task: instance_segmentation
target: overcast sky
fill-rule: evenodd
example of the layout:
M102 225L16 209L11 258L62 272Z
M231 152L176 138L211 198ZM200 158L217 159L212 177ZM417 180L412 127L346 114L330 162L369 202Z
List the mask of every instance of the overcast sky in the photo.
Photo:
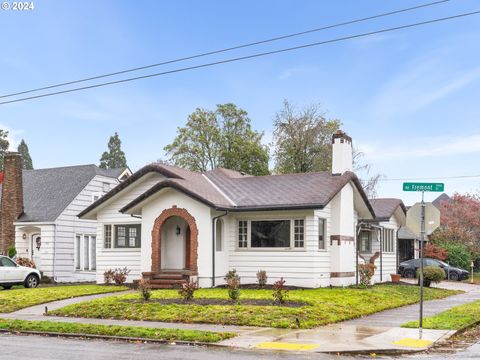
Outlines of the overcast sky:
M134 170L164 156L163 147L172 141L177 127L184 124L188 115L197 107L212 108L219 103L233 102L249 112L254 128L265 133L265 142L271 139L273 117L286 99L299 106L320 103L329 118L341 119L344 129L365 154L365 161L372 165L372 172L385 175L378 190L381 197L402 197L408 205L417 200L419 195L400 191L402 181L390 179L479 175L480 137L480 15L276 55L64 95L0 106L0 128L9 130L13 146L23 138L27 141L36 168L92 163L97 163L111 133L119 131L130 167ZM34 1L35 10L19 12L0 10L0 95L51 84L129 68L331 24L420 4L429 1L237 1L43 1ZM448 3L373 21L329 30L279 42L141 72L140 75L237 56L351 35L480 9L480 4L473 0L453 0ZM480 178L444 179L447 193L479 191Z

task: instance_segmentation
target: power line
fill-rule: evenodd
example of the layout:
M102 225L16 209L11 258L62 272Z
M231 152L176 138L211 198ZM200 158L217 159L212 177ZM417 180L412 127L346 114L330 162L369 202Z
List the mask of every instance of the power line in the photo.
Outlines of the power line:
M305 44L297 46L264 52L208 63L161 72L103 83L54 92L12 100L0 102L0 105L2 105L40 98L53 96L61 94L74 92L101 87L133 81L187 71L195 69L210 67L222 64L230 63L238 61L250 59L307 48L348 40L388 32L429 24L480 14L480 10L475 12L463 13L447 17L440 18L389 28L382 29L370 32L357 34L328 40Z
M54 88L94 80L137 71L165 65L217 54L267 43L286 39L334 28L353 24L405 12L416 10L427 7L449 2L451 0L441 0L416 6L379 14L335 24L307 30L300 32L284 35L239 45L221 49L193 55L165 61L157 63L123 70L94 76L80 79L46 86L18 92L4 95L0 95L0 98L5 98Z

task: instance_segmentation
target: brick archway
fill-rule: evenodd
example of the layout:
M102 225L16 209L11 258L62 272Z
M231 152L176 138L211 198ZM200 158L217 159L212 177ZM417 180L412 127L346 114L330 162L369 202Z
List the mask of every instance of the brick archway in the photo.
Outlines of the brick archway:
M162 227L166 220L174 216L180 217L187 222L188 226L186 236L186 254L185 265L187 269L191 271L192 275L198 272L197 262L198 254L197 256L198 242L198 230L195 219L186 209L180 208L173 206L172 208L163 210L161 214L156 219L152 231L152 254L151 258L152 262L151 270L153 274L161 270L161 241Z

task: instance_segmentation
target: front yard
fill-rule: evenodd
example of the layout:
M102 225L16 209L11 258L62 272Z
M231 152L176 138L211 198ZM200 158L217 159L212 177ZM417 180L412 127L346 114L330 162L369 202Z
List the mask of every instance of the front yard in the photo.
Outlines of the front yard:
M28 307L53 301L87 295L90 295L121 291L128 289L126 287L91 285L74 285L72 286L58 286L42 287L30 289L25 288L10 290L4 290L0 291L0 313L7 313L19 310Z
M342 288L328 288L305 290L293 290L289 292L289 301L295 302L296 307L278 306L269 303L272 299L272 292L268 290L241 290L241 300L250 300L244 304L235 304L227 302L228 296L226 289L200 289L195 294L195 299L215 299L214 304L182 303L172 299L180 298L176 290L160 290L152 292L152 299L147 302L140 300L138 294L128 294L104 298L72 305L50 312L51 315L78 317L123 319L191 323L205 323L286 328L309 328L350 319L401 306L419 302L419 290L417 286L401 285L378 285L368 289ZM425 300L442 298L459 293L451 290L425 288Z

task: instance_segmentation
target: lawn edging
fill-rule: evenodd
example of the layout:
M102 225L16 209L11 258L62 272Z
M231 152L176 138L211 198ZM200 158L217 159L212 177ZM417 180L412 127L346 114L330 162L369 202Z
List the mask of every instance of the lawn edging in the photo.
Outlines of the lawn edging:
M136 326L103 325L95 324L88 324L64 322L36 321L9 319L0 319L0 333L14 333L63 337L87 338L96 339L122 340L129 342L147 342L167 344L202 345L211 345L223 340L229 339L238 335L236 333L228 332L216 332L196 330L171 329L157 328L147 328ZM142 333L147 336L137 336ZM115 333L121 333L125 335L119 335ZM45 330L41 329L45 326Z

